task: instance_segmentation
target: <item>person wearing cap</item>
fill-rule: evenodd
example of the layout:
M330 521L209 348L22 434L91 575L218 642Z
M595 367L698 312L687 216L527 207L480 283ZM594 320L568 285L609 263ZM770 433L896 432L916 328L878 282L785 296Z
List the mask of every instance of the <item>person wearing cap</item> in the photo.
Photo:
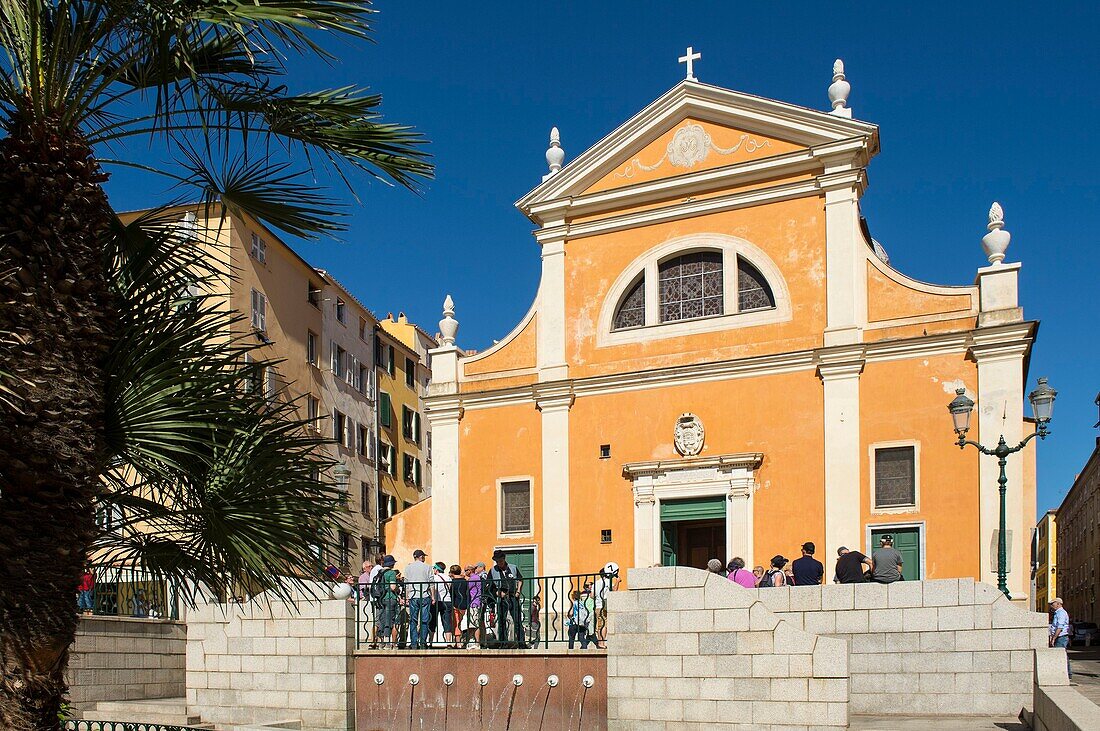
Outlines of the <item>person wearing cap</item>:
M1069 632L1070 623L1068 613L1064 608L1061 598L1057 597L1051 600L1050 605L1052 612L1052 617L1049 626L1049 647L1068 648L1070 639ZM1067 650L1067 676L1072 679L1072 672L1070 668L1068 652Z
M801 586L806 585L819 585L823 583L824 573L824 565L814 558L815 546L814 542L806 542L801 546L802 557L791 562L795 585Z
M426 648L431 624L431 607L433 602L431 589L433 578L433 568L426 563L426 553L420 549L416 549L413 554L414 559L405 569L404 576L410 619L410 640L411 650Z
M838 558L835 569L835 582L843 584L854 583L867 583L867 576L872 568L872 562L870 558L858 551L851 551L846 547L842 546L837 550Z
M508 637L509 619L514 632L514 645L521 649L525 649L524 635L521 606L522 598L522 575L516 566L507 562L507 556L503 550L498 549L493 552L494 567L489 570L486 585L488 596L495 605L497 628L496 640L499 645L505 645L509 642Z
M396 561L392 555L386 555L381 560L380 581L385 587L381 598L376 601L377 607L376 640L394 647L397 641L396 632L396 627L399 610L399 596L396 572L394 568Z
M880 547L873 552L872 559L872 582L887 584L903 579L903 557L893 546L893 539L891 534L885 534L880 539Z

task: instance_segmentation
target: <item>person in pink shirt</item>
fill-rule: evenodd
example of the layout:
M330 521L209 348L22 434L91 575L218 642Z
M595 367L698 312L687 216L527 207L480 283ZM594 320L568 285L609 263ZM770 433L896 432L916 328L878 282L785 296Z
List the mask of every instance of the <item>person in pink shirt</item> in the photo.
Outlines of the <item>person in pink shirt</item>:
M741 557L736 557L729 562L728 569L727 578L745 588L755 588L757 579L753 573L745 569L745 562Z

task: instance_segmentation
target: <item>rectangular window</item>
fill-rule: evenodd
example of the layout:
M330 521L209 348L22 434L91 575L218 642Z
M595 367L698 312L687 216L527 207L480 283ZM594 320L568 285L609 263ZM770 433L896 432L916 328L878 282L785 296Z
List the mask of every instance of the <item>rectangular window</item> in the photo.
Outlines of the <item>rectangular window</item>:
M316 423L319 417L320 402L317 398L311 395L307 395L307 418L309 422L309 428L315 431L319 431L318 427Z
M330 368L333 374L339 378L344 376L342 369L347 360L345 350L337 345L335 341L330 341Z
M432 461L432 434L429 430L426 435L426 461L429 465Z
M365 395L369 398L371 398L370 390L371 373L370 369L360 362L356 361L357 367L356 388L361 394Z
M385 348L385 367L388 374L392 377L395 375L395 349L393 345L387 345Z
M414 459L414 483L417 488L422 487L422 462L418 459Z
M308 287L308 292L307 297L309 304L319 309L322 301L322 291L320 287L312 282L309 282Z
M377 489L376 494L378 517L380 521L386 520L391 516L390 507L389 495L379 486Z
M333 439L341 445L346 447L348 438L347 421L347 417L339 411L334 409L333 412Z
M344 362L345 366L344 379L347 384L355 387L355 379L358 372L358 361L348 353L345 358Z
M266 264L266 242L258 235L254 233L251 236L251 241L250 254L252 258L256 260L261 264Z
M391 403L389 394L380 390L378 401L378 416L380 425L387 428L392 426Z
M311 330L306 330L306 362L313 366L317 365L317 334Z
M416 366L415 361L409 358L405 358L405 379L406 385L410 388L414 388L416 383L415 376L415 372Z
M366 319L360 316L359 321L359 326L358 330L360 339L367 342L369 336L368 323Z
M344 567L348 566L350 560L351 546L351 540L348 534L341 532L339 538L339 558L338 562L340 567Z
M255 289L251 289L251 326L262 332L266 332L266 296L261 292Z
M358 455L366 457L367 453L367 445L369 441L369 433L367 427L361 424L357 425L356 444L356 451Z
M876 448L874 453L875 469L875 507L879 509L912 506L916 505L916 468L915 447L911 446Z
M523 481L501 482L501 533L526 533L531 531L531 489L529 481Z
M379 367L384 367L384 345L380 338L376 338L374 343L375 359L375 364Z
M419 461L412 454L403 454L403 469L402 473L404 481L409 484L419 486Z
M277 392L277 385L275 368L272 366L266 366L264 372L264 389L265 397L270 401L275 399Z
M365 518L370 519L372 514L371 511L371 485L367 482L363 481L360 483L361 489L361 513Z
M381 471L391 476L396 476L396 466L395 451L394 447L383 442L379 441L378 446L378 450Z
M402 433L405 438L411 441L413 440L413 416L414 412L406 406L402 405Z
M347 307L345 301L340 298L336 298L335 311L337 320L342 324L346 324L347 316Z

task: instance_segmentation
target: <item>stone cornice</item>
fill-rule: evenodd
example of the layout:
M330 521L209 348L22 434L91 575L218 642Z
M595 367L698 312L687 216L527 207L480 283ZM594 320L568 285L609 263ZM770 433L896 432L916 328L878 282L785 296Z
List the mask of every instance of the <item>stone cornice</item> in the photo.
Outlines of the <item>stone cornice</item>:
M629 480L644 476L654 477L684 470L692 470L714 468L722 472L731 472L737 468L754 470L764 462L764 455L759 452L743 452L736 454L721 454L710 457L685 457L681 459L670 459L650 460L643 462L629 462L623 465L623 476Z
M869 363L882 362L956 353L976 358L1015 357L1027 353L1033 341L1036 321L959 332L844 345L738 359L578 378L488 391L431 396L426 399L429 415L436 405L455 399L466 409L480 409L525 403L562 404L575 398L662 387L804 371L818 371L827 375L848 375Z

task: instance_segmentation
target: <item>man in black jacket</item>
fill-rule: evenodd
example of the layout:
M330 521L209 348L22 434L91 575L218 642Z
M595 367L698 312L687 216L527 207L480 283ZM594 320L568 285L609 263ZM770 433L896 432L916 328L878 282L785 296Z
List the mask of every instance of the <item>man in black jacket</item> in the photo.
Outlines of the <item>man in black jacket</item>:
M485 578L485 587L495 606L497 626L497 643L501 646L511 644L521 649L525 649L521 607L522 599L522 575L516 566L507 562L506 553L498 549L493 554L494 565ZM514 632L514 640L510 643L508 639L508 626L510 618Z

